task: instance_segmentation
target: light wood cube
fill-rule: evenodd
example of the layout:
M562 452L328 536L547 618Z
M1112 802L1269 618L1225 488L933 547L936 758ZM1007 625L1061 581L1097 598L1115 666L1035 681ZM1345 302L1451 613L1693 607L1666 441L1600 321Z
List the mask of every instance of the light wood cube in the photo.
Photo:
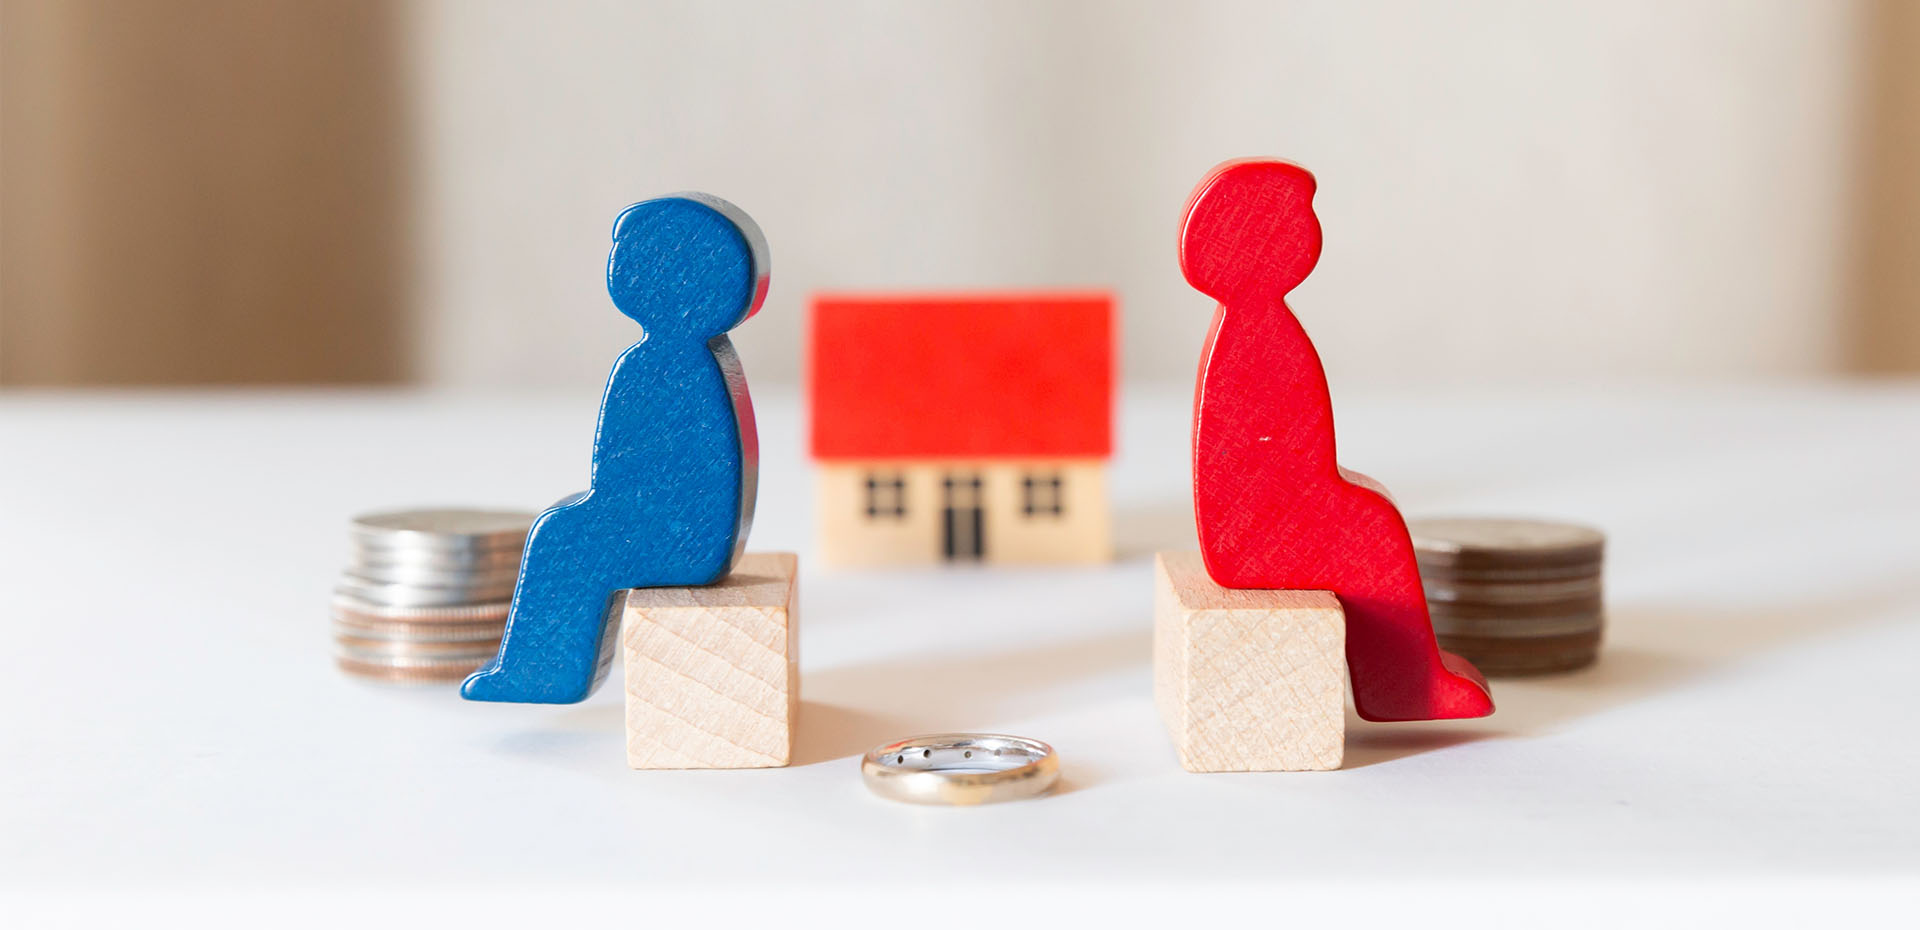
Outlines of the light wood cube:
M796 631L797 557L791 553L750 553L743 556L728 577L712 586L635 589L627 591L622 635L625 676L625 712L629 766L638 769L729 768L775 767L789 765L799 698Z
M1322 591L1229 589L1216 584L1207 574L1198 552L1161 552L1156 559L1155 642L1155 698L1184 768L1197 772L1302 771L1339 769L1343 759L1346 678L1344 614L1334 593Z

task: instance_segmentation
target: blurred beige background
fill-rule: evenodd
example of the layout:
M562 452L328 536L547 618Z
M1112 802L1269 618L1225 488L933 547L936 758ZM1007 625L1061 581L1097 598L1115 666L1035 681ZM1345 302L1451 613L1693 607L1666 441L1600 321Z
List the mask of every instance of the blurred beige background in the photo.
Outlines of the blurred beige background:
M1173 229L1187 190L1217 160L1256 153L1290 157L1318 173L1327 254L1293 301L1339 383L1506 383L1566 379L1811 376L1920 370L1920 2L1689 2L740 3L322 2L7 0L0 10L0 384L409 381L477 386L597 383L635 330L605 299L603 273L610 221L627 202L681 189L707 189L740 203L766 228L775 260L771 299L736 338L755 380L796 380L806 294L817 289L1111 286L1121 299L1127 377L1190 378L1210 305L1178 278Z

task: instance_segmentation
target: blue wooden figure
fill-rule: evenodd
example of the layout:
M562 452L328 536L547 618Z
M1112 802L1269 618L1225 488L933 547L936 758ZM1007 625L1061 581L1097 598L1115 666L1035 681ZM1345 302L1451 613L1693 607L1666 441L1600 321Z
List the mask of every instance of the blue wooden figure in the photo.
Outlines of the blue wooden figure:
M724 578L745 545L755 500L757 437L744 376L727 333L759 309L768 288L768 252L758 225L736 207L711 195L690 193L649 200L627 208L615 222L607 285L615 306L642 326L642 338L616 360L606 387L594 444L590 489L564 499L536 519L529 534L504 637L496 657L466 680L461 692L468 700L571 704L585 699L603 681L611 662L618 617L609 617L611 599L626 588L707 585Z

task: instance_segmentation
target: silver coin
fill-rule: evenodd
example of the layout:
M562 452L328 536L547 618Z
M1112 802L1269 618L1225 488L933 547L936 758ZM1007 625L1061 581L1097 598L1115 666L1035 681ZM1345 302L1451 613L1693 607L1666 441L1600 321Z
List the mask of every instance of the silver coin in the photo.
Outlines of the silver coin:
M412 586L480 588L514 584L518 576L518 565L482 571L453 570L407 565L355 563L346 570L357 577L377 582Z
M510 610L511 602L507 599L475 604L412 606L398 606L374 603L349 595L337 593L332 602L332 613L337 618L346 617L361 623L411 623L415 624L504 622Z
M511 599L515 586L512 580L476 585L426 585L398 584L365 578L350 572L343 572L336 590L337 594L388 607L441 607L474 605Z
M351 521L349 534L363 545L378 548L410 547L453 550L490 549L522 546L536 514L528 512L446 508L400 511L360 515Z
M335 636L336 656L364 662L399 664L409 660L479 663L493 657L497 651L497 643L492 645L468 643L418 643L394 640L373 640L340 636Z
M525 537L496 541L477 541L464 537L450 537L443 539L415 538L381 541L371 541L357 537L352 539L352 558L357 561L390 562L422 562L453 565L485 564L520 559L525 545Z
M522 547L505 547L493 549L437 550L414 547L371 547L355 544L349 559L354 565L441 571L464 571L479 572L517 569L522 557Z
M335 615L333 625L334 635L358 639L407 642L472 643L497 643L504 636L505 622L491 622L475 624L364 622L349 616Z
M1407 521L1417 558L1424 571L1453 569L1460 572L1513 571L1545 567L1599 563L1603 556L1605 537L1599 530L1582 525L1529 519L1486 518L1426 518Z

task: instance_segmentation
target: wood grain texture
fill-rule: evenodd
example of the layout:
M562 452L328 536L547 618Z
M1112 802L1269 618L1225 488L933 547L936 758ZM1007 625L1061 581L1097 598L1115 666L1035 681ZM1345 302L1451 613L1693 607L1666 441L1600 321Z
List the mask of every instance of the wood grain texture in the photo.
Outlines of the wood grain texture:
M935 564L948 559L945 543L945 478L972 476L980 478L981 561L1004 564L1080 564L1104 562L1112 558L1111 519L1104 460L1085 459L1017 461L879 461L855 464L824 463L817 469L816 520L823 560L837 568ZM1028 514L1028 479L1046 484L1034 490L1036 504L1058 503L1058 511L1043 506ZM882 484L877 496L867 488L869 479ZM884 485L897 480L898 495ZM884 505L874 512L869 505Z
M1185 769L1197 772L1298 771L1339 769L1344 751L1346 663L1344 657L1345 623L1340 603L1331 592L1222 588L1208 576L1198 552L1161 552L1156 559L1154 655L1155 701Z
M790 761L800 692L797 662L797 557L791 553L754 553L744 556L730 575L712 586L635 589L626 593L623 641L628 765L636 769L743 768L786 766Z
M1494 709L1484 678L1468 661L1437 648L1408 530L1392 500L1377 482L1338 466L1330 393L1318 354L1284 297L1312 271L1321 251L1321 230L1311 205L1315 179L1300 167L1276 161L1237 161L1219 166L1201 182L1187 205L1179 261L1189 283L1219 301L1200 365L1193 427L1194 497L1198 535L1208 574L1223 587L1336 591L1346 614L1346 648L1357 712L1368 721L1483 717Z
M614 630L607 617L611 597L620 589L711 584L726 575L746 542L756 494L757 436L744 376L726 333L757 311L767 293L767 248L755 223L737 208L710 195L684 194L629 206L615 223L606 280L614 304L643 327L644 337L617 359L606 387L594 443L589 490L565 499L538 517L529 534L504 639L494 660L466 681L461 692L469 700L570 704L585 699L607 674Z

